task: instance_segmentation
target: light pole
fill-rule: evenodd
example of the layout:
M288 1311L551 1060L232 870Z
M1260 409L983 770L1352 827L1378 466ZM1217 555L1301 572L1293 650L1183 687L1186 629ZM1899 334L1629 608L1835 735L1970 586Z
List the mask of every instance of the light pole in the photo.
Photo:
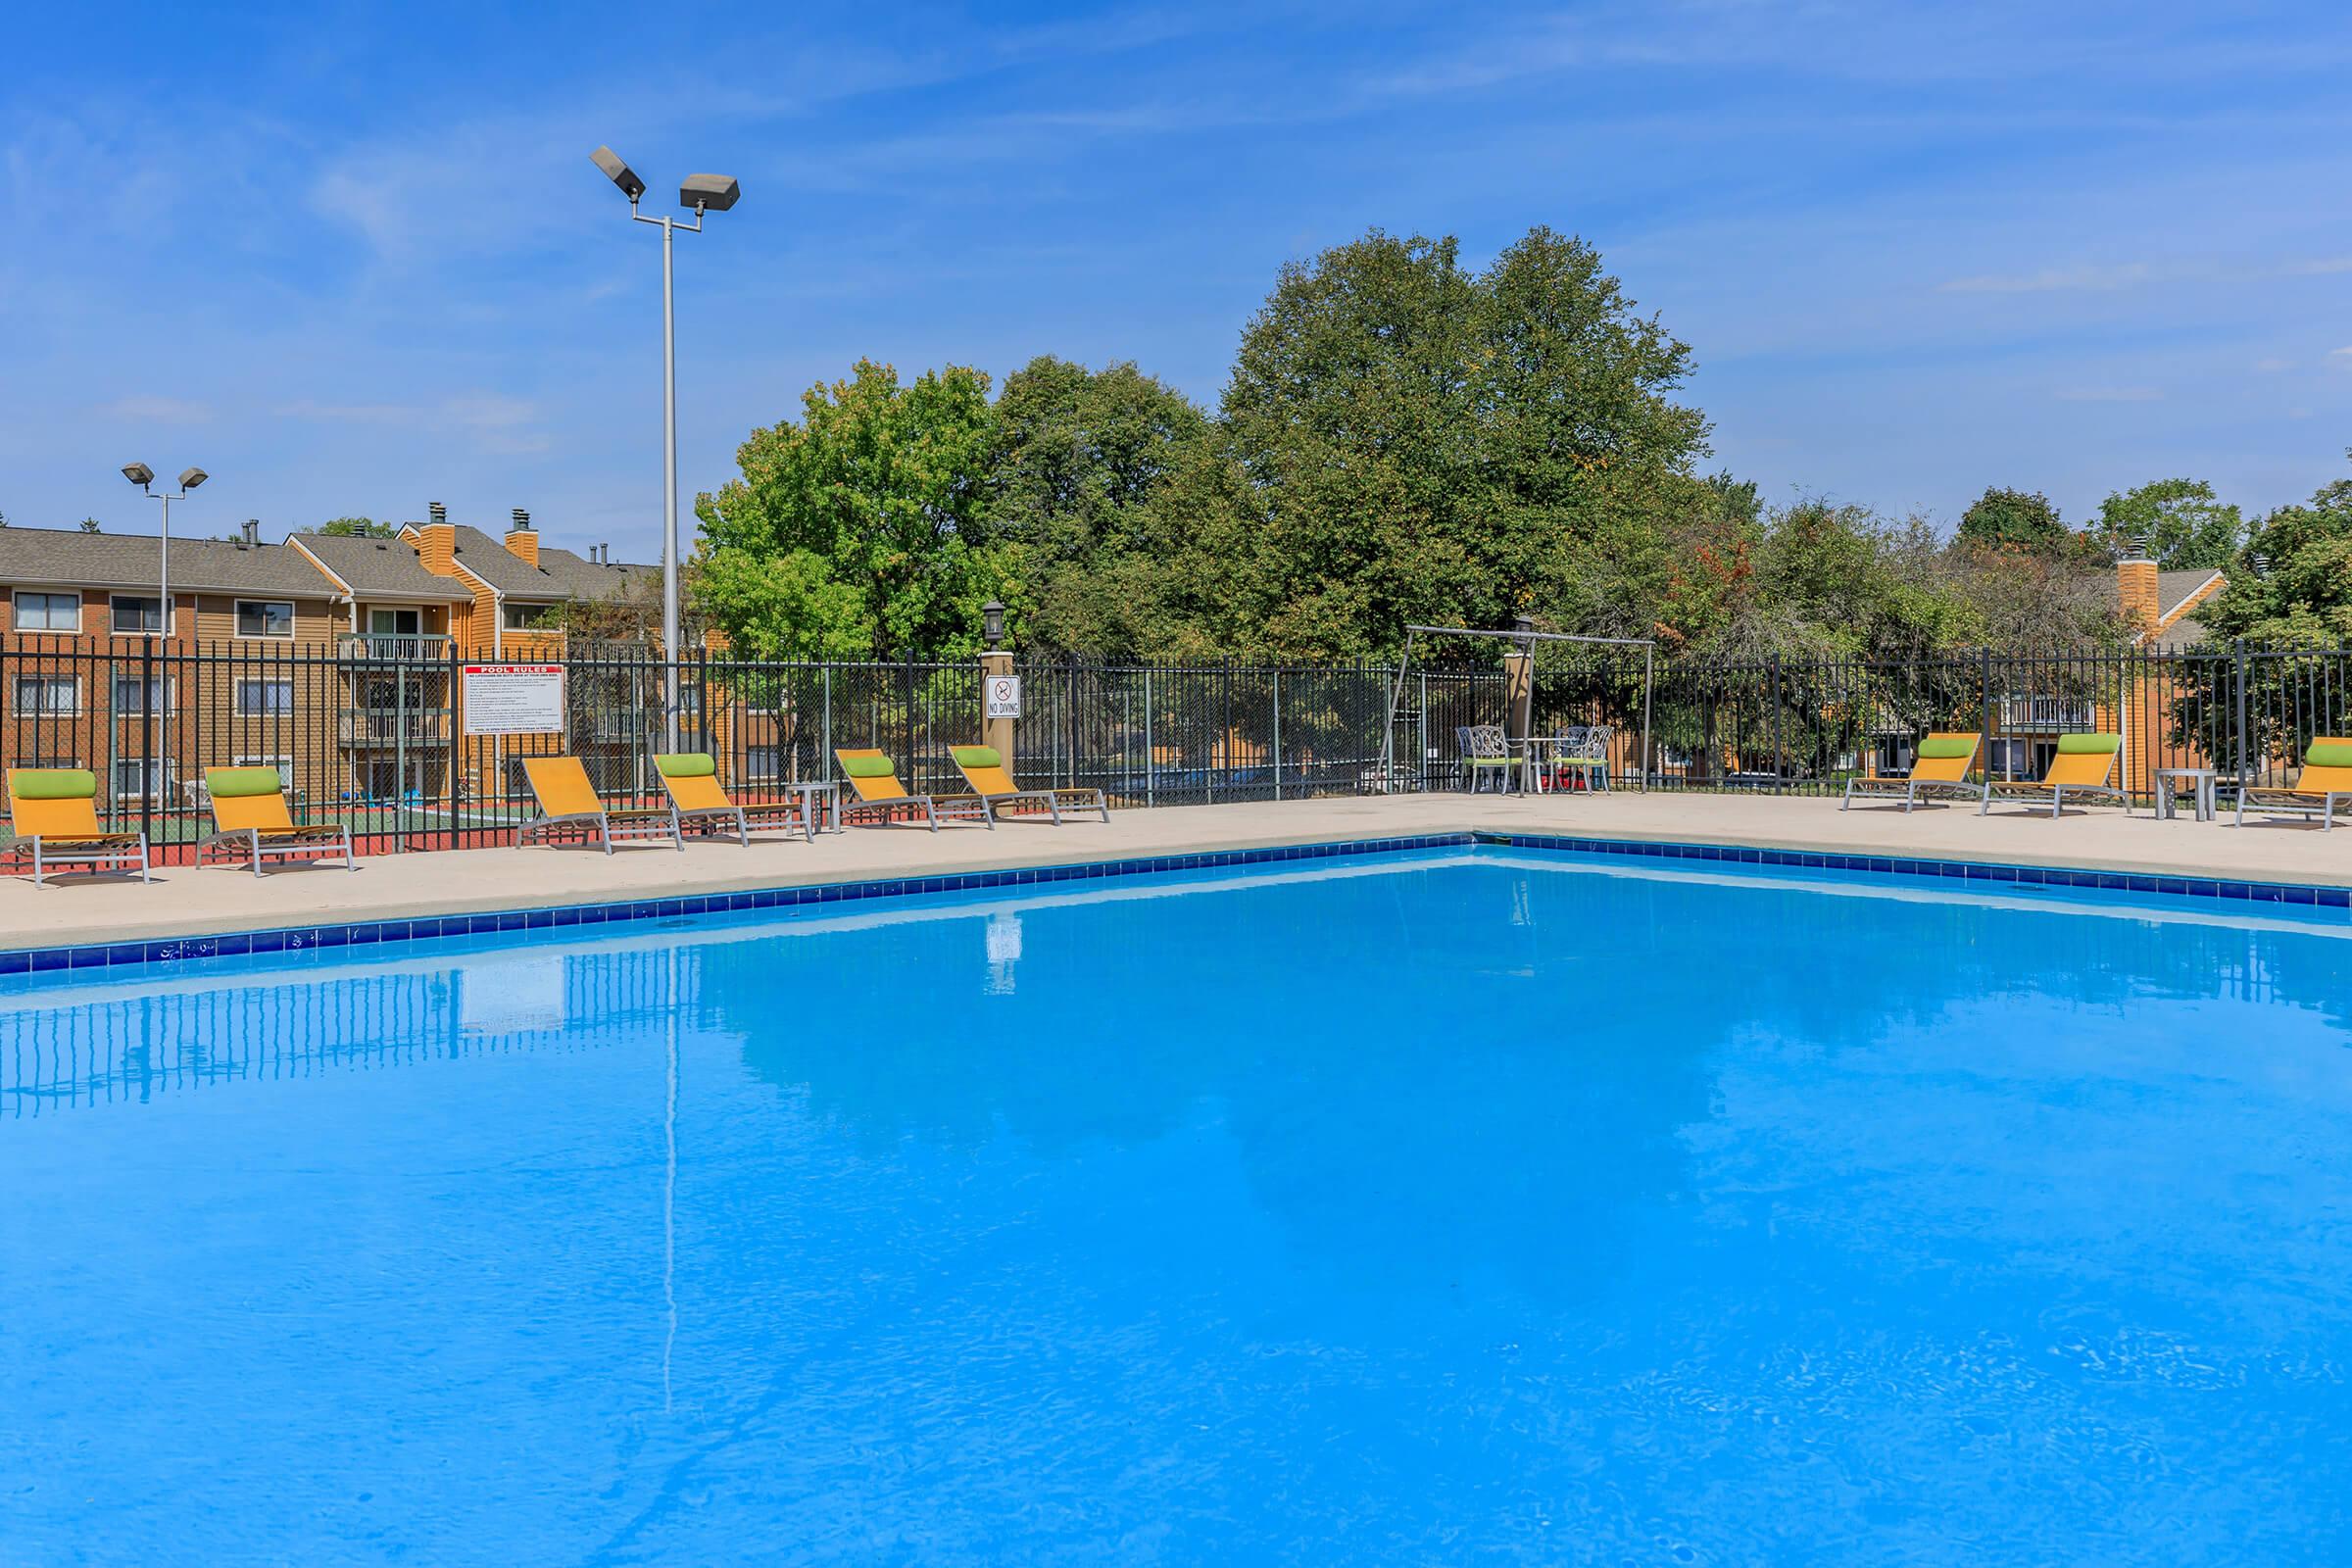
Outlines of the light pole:
M659 225L662 229L664 469L663 629L665 675L664 705L666 749L674 754L678 748L678 668L680 629L678 591L679 545L677 514L673 243L675 232L701 233L704 213L729 211L740 198L739 183L732 177L713 174L691 174L679 185L680 206L694 210L694 223L685 224L670 217L650 218L636 210L647 185L609 146L599 146L591 158L629 200L633 220Z
M156 476L149 465L135 462L121 468L125 477L162 505L162 522L159 543L158 616L150 648L150 662L143 697L153 719L152 727L143 726L143 732L155 736L156 744L149 749L142 780L142 830L153 836L152 808L163 790L164 758L158 755L168 750L169 670L157 674L153 656L164 651L172 628L172 597L169 585L169 509L172 500L183 500L210 477L203 469L191 466L178 476L178 491L157 494L152 488Z

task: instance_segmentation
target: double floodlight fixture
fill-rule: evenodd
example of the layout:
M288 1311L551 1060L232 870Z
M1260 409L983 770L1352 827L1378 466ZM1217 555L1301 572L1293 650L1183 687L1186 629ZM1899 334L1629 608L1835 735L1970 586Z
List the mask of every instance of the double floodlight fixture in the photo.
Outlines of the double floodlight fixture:
M679 188L679 205L697 213L729 211L740 199L740 183L732 177L713 173L696 173L685 177ZM635 207L648 188L644 180L608 146L600 146L592 155L592 160Z
M124 466L121 470L127 479L147 491L155 481L155 471L146 464L135 463ZM192 466L180 472L177 482L182 493L193 491L207 481L209 476L205 470Z

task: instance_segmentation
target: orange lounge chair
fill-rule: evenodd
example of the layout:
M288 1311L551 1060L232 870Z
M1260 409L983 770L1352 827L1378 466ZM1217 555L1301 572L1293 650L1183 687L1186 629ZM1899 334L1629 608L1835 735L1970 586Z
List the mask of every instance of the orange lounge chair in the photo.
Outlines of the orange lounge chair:
M2052 818L2060 816L2066 797L2104 797L2123 807L2126 814L2130 814L2129 796L2112 782L2121 751L2121 735L2110 733L2066 734L2058 738L2057 755L2042 780L1989 784L1979 812L1984 815L1995 798L2049 804Z
M1974 763L1982 737L1974 732L1932 732L1921 739L1908 778L1848 779L1840 810L1849 808L1853 799L1900 799L1906 813L1913 809L1924 793L1982 797L1985 786L1971 784L1966 779Z
M795 803L745 808L732 802L717 781L715 760L708 753L657 754L653 760L682 826L699 823L731 830L739 843L748 846L753 827L781 827L798 832L812 843L815 831L814 820Z
M684 849L678 813L674 808L611 809L605 807L587 777L582 761L574 757L540 757L523 759L524 774L542 814L516 828L517 847L534 833L545 839L556 828L576 828L591 834L609 856L616 839L670 839L674 849Z
M2352 738L2316 738L2306 751L2295 784L2285 787L2245 786L2237 791L2236 825L2242 827L2248 805L2264 814L2282 811L2319 812L2323 831L2330 830L2338 802L2352 807Z
M938 798L908 793L897 776L894 761L889 756L875 749L837 749L834 755L857 799L841 806L841 820L844 825L859 815L887 824L903 820L911 821L918 812L924 825L936 832L943 815L950 820L985 820L985 808L970 797Z
M207 767L205 785L216 831L197 846L199 863L207 851L220 847L244 853L256 877L262 876L265 858L340 857L345 869L357 870L348 824L299 825L293 822L278 770L268 766Z
M11 852L29 852L34 883L41 886L49 868L63 864L84 865L95 875L103 869L137 870L142 882L151 881L149 850L145 835L139 832L110 832L99 827L94 808L99 777L87 769L21 767L6 772L11 824L16 840Z
M957 767L981 804L992 826L998 807L1031 800L1044 803L1055 826L1061 822L1063 809L1099 811L1105 823L1108 819L1106 801L1100 790L1086 787L1023 789L1016 785L997 749L984 746L956 746L949 748Z

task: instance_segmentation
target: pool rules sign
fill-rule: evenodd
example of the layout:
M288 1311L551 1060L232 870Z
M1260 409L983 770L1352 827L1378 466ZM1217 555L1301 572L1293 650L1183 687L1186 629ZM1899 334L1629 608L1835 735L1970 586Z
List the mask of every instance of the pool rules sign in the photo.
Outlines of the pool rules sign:
M462 666L464 733L471 737L561 732L564 727L564 669L561 663L492 663Z
M985 678L985 717L989 719L1017 719L1021 717L1021 679L1014 675L992 675Z

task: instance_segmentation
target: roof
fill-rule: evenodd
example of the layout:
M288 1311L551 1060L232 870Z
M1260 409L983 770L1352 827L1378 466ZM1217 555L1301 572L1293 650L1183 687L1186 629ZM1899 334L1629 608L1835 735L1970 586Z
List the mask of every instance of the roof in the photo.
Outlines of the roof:
M289 536L289 544L297 541L359 597L415 600L442 603L470 599L471 593L450 578L431 572L422 565L414 547L404 540L322 534L305 531Z
M613 597L627 590L638 574L660 568L631 564L599 565L568 551L541 546L539 566L535 567L508 550L502 541L479 529L461 525L454 528L456 562L508 597L553 602L568 599L598 599Z
M2160 621L2167 620L2180 612L2210 583L2225 575L2219 568L2195 568L2191 569L2159 571L2157 575ZM2121 607L2120 575L2111 569L2102 569L2109 603Z
M93 588L154 589L162 564L158 537L30 528L0 526L0 584ZM177 591L214 591L324 599L336 596L336 589L302 553L280 544L244 545L227 541L173 536L169 561L172 587Z

